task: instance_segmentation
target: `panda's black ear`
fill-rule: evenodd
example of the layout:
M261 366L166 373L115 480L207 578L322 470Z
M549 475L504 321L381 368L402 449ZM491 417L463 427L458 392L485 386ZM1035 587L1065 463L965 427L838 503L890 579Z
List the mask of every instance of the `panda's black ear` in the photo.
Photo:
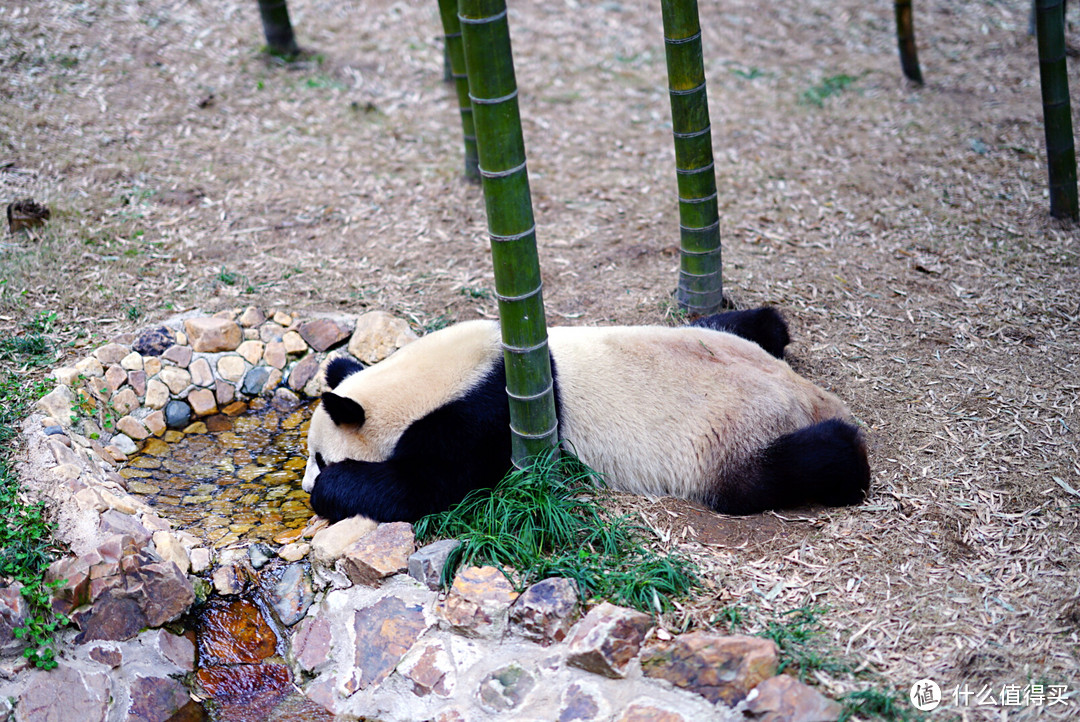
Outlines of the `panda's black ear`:
M363 370L364 366L359 362L350 356L338 356L331 360L327 366L325 372L325 380L328 388L333 389L337 387L346 377Z
M323 407L327 412L334 423L339 426L345 425L362 426L365 420L365 412L362 406L352 399L329 392L324 392L321 397Z

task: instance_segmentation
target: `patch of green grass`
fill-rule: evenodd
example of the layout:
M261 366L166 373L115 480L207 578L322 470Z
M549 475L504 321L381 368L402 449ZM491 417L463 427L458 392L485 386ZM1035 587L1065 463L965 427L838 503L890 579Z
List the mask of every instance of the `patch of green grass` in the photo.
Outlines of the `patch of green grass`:
M307 78L304 82L304 87L311 89L324 89L324 88L342 91L350 89L347 84L334 78L324 75L317 75Z
M746 68L732 67L729 68L729 72L745 80L752 80L769 75L770 74L756 67L751 67Z
M853 717L860 719L879 719L893 721L908 721L923 720L924 716L917 714L907 707L899 696L891 691L874 688L869 688L842 695L837 701L844 707L838 722L846 722Z
M710 624L723 624L728 630L733 632L744 624L746 613L746 609L738 605L725 607L719 610L714 616Z
M822 82L804 91L800 96L800 102L817 107L823 107L825 99L843 92L858 80L858 76L851 76L844 73L824 78Z
M227 270L225 267L221 267L219 271L215 276L215 280L223 285L232 286L241 282L244 278L241 274Z
M430 333L447 327L455 323L451 317L444 314L441 314L422 324L421 328L424 334Z
M47 391L48 385L40 381L31 381L4 368L0 373L0 447L6 450L0 454L0 576L22 584L21 593L27 603L28 613L25 626L16 628L15 635L28 641L24 656L37 667L50 670L56 666L52 636L58 628L68 623L67 617L54 615L51 608L51 586L44 581L44 575L54 556L53 526L47 517L43 502L28 503L21 491L19 480L12 466L8 442L15 438L17 425L26 415L30 405ZM12 339L2 338L0 346L8 346Z
M51 341L45 335L34 333L11 337L0 338L0 361L12 362L24 368L47 365L56 358Z
M50 333L54 330L58 316L55 311L41 311L33 319L23 322L23 327L34 333L46 334Z
M781 654L777 672L792 671L800 681L807 682L817 670L832 674L849 674L853 672L852 666L837 655L824 638L823 631L819 618L826 611L819 607L806 606L783 612L782 619L769 622L761 636L772 639L777 645Z
M451 555L444 569L443 584L449 587L456 569L463 565L491 565L517 571L515 583L521 588L546 578L560 576L575 580L581 599L604 599L651 613L662 613L673 609L672 600L685 597L698 583L691 564L678 556L657 554L643 545L644 531L624 517L613 516L598 502L601 481L598 474L566 451L541 457L528 469L511 471L493 490L476 490L449 511L422 518L415 526L418 539L453 538L463 542Z
M491 298L491 293L488 289L481 287L463 287L460 292L462 294L474 299L481 299L486 300Z

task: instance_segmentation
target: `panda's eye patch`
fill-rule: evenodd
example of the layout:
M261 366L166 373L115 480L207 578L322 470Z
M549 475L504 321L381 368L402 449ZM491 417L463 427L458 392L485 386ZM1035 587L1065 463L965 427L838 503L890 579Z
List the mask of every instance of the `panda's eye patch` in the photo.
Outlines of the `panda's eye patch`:
M326 466L325 461L323 457L320 453L316 453L315 457L315 461L317 468L321 471Z

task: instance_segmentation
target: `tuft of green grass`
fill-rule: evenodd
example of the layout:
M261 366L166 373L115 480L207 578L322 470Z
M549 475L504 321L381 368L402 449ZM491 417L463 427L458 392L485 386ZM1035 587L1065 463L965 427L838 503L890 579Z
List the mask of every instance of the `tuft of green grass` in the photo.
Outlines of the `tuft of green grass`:
M458 567L465 565L491 565L518 572L512 579L520 589L545 578L560 576L574 580L582 599L601 598L650 613L671 611L674 599L685 597L698 583L691 562L676 556L656 554L642 544L645 531L625 518L611 515L597 500L603 483L599 475L568 452L553 452L537 458L527 469L511 471L493 490L476 490L449 511L421 518L414 527L419 539L454 538L463 543L449 557L443 572L443 585L449 586Z
M826 610L820 607L805 606L782 613L785 619L770 621L761 636L771 639L777 644L781 655L777 673L789 670L802 682L807 682L817 670L832 674L851 674L853 670L850 664L836 655L824 638L823 631L819 618Z
M827 98L841 93L858 80L858 77L844 74L825 77L822 82L804 91L800 96L800 101L805 104L812 105L819 108L824 106L824 102Z
M215 278L220 284L228 286L233 286L245 279L241 274L229 270L224 267L221 267Z
M902 722L920 720L925 718L910 710L895 692L873 688L868 688L843 695L837 700L844 708L837 722L846 722L853 717L860 719L878 719Z

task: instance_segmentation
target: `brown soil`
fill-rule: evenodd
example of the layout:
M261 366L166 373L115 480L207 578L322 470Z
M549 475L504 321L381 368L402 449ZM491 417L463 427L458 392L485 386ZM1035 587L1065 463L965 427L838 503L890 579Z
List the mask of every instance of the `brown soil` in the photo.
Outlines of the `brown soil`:
M1036 52L1021 3L976 2L919 4L916 21L926 87L914 88L900 76L890 5L849 0L755 3L701 3L729 296L741 306L774 303L792 321L794 367L848 400L872 438L874 493L863 507L730 520L675 502L624 501L670 543L695 555L714 586L684 614L699 625L727 606L744 606L750 632L785 609L827 604L824 623L835 648L901 691L923 676L943 685L1065 684L1077 691L1080 534L1077 529L1078 229L1048 218ZM0 244L0 327L8 335L43 312L57 312L60 334L82 347L186 309L254 305L310 311L388 309L424 326L495 314L481 191L463 181L458 115L442 75L440 28L432 2L292 0L293 21L311 59L287 67L260 55L261 29L251 0L15 0L0 7L0 201L31 196L53 209L45 231ZM659 9L645 0L512 4L511 20L550 323L669 323L678 257L673 158ZM818 675L830 693L850 691L866 681ZM821 99L826 80L849 76L842 91ZM1080 83L1073 74L1073 108L1080 108Z

